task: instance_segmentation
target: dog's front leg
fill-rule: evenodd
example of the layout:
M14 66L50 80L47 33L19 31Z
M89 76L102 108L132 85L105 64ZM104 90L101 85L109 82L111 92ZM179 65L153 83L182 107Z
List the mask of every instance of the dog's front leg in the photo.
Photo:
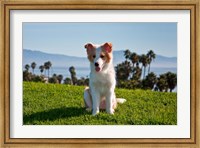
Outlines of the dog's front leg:
M114 109L112 107L112 100L114 99L115 95L114 94L114 90L111 90L107 93L106 98L106 109L107 113L112 114L114 114Z
M92 94L92 98L93 102L92 107L92 114L93 116L99 113L100 99L100 94L98 93L99 92L93 89L92 92L93 90Z

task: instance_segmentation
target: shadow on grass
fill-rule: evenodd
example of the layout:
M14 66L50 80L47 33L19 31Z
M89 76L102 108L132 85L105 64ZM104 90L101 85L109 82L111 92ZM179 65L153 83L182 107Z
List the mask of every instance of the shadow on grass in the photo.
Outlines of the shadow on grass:
M80 116L84 114L88 114L88 113L85 109L85 108L81 107L83 108L77 107L64 107L60 108L57 108L41 112L34 113L30 115L24 115L23 118L23 123L25 124L29 123L27 124L33 123L33 121L53 121L57 119L66 118L76 117Z

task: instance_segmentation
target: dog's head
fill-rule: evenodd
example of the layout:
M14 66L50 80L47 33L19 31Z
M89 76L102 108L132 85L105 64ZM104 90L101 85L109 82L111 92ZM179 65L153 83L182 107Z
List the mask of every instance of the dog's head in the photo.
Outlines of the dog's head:
M110 43L106 43L102 45L95 45L91 43L89 43L85 45L85 47L87 50L87 52L88 58L91 63L95 67L95 71L98 72L102 71L105 65L111 62L112 62L112 44Z

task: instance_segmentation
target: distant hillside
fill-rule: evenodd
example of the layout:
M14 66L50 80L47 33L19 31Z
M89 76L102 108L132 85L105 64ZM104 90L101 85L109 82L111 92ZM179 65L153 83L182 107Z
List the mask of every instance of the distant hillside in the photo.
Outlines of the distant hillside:
M160 67L165 68L176 68L177 66L177 58L175 57L167 57L159 55L156 55L156 60L155 58L151 65L151 67L155 67L156 68ZM122 50L118 51L114 51L113 56L114 54L114 60L115 66L118 62L119 63L125 60L124 55L124 51Z
M39 51L35 51L24 49L23 52L23 65L32 63L33 61L37 63L37 65L42 65L45 63L43 62L51 61L52 65L55 67L64 67L69 66L67 67L74 65L72 66L79 67L88 67L89 63L88 63L86 58L82 57L76 57L64 55L58 54L52 54L46 53Z
M23 51L23 65L27 64L31 64L34 60L39 67L39 65L43 65L45 61L51 61L54 67L67 67L71 66L80 67L88 67L89 65L87 58L83 57L79 57L63 55L59 54L53 54L45 53L40 51L36 51L25 49ZM156 58L152 63L151 67L170 67L172 68L177 67L177 58L175 57L171 57L171 58L158 55L156 55ZM114 58L114 65L116 65L119 63L120 63L125 60L123 51L122 50L120 51L115 51L113 52Z

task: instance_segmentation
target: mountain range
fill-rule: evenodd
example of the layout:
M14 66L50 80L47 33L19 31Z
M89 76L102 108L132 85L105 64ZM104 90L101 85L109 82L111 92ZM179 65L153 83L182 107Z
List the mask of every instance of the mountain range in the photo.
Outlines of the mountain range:
M71 56L59 54L52 54L34 50L27 49L23 49L23 66L27 64L32 64L30 63L34 62L39 66L44 64L44 62L51 61L53 67L68 67L72 66L77 67L88 67L89 65L88 59L85 57L81 57ZM167 57L159 55L156 55L156 57L152 63L150 67L175 68L177 67L177 57ZM125 61L123 49L119 51L113 51L113 55L114 59L113 62L115 66L123 61Z

